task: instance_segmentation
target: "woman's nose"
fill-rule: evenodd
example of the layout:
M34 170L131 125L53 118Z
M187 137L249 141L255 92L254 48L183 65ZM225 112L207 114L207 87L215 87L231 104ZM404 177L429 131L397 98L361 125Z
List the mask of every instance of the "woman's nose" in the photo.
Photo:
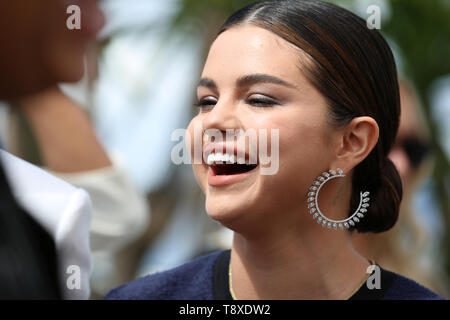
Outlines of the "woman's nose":
M232 101L228 100L219 100L213 108L209 111L204 119L203 123L204 129L216 129L220 131L224 132L228 129L236 129L240 128L240 123L239 119L237 115L237 107Z

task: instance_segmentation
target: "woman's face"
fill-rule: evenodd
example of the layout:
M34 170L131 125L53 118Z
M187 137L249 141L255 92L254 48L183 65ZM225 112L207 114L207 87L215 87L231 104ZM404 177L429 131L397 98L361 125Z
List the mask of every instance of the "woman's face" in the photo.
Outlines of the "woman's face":
M206 210L209 216L235 231L242 232L258 232L279 227L284 229L304 223L315 223L306 212L305 196L313 179L329 168L334 151L331 128L326 121L326 105L324 97L306 80L301 65L308 62L305 55L297 48L269 31L252 25L245 25L232 28L222 33L212 44L203 70L197 91L197 96L200 106L197 114L190 123L187 130L193 138L195 126L201 126L203 130L216 129L222 131L224 141L226 129L254 130L261 133L261 129L267 129L268 149L269 156L271 144L276 143L269 133L274 129L279 130L279 159L270 159L278 162L278 171L274 174L262 174L262 168L268 166L260 163L253 169L243 174L238 174L231 168L218 170L215 165L199 164L193 164L193 169L197 180L206 197ZM204 136L203 151L209 152L209 142ZM232 145L236 145L238 141L230 141ZM250 152L247 143L245 151ZM192 145L191 155L195 153ZM302 64L299 58L303 55Z

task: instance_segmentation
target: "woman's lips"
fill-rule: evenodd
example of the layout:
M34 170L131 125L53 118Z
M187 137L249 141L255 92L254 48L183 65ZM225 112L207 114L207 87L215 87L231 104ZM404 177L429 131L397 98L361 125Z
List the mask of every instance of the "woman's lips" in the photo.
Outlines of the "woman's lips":
M249 177L255 170L258 166L258 160L248 156L249 155L245 148L239 149L237 144L221 142L219 143L210 143L203 147L203 160L205 161L205 165L208 169L208 185L215 187L219 187L229 185L243 180ZM223 165L227 166L240 165L249 166L248 169L242 170L242 168L231 167L224 169ZM211 160L209 156L213 156Z
M211 186L215 187L219 187L229 185L243 180L250 176L251 174L255 172L257 167L256 167L249 171L230 175L216 175L214 171L211 167L212 166L208 166L208 184Z

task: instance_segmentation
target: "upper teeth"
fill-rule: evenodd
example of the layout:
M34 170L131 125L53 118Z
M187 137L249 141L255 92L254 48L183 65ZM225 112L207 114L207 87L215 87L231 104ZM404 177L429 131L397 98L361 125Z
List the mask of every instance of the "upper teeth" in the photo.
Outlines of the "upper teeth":
M225 154L219 153L212 153L210 154L209 154L206 161L208 165L211 165L217 163L223 163L234 164L236 163L241 164L245 164L246 162L244 157L237 157L234 155Z

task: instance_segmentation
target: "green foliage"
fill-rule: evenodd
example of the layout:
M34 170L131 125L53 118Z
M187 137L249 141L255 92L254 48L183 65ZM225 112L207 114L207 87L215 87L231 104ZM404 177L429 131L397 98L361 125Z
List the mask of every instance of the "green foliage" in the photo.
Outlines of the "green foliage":
M179 12L174 21L174 24L177 26L183 25L189 23L193 20L202 19L207 19L213 17L221 17L223 20L230 15L235 11L240 8L251 3L256 2L249 0L181 0L181 6Z
M388 23L383 26L383 31L391 37L401 49L407 63L406 66L408 75L420 89L427 89L431 82L438 77L450 73L450 2L438 0L427 1L419 0L393 0L391 3L393 11L392 17Z

